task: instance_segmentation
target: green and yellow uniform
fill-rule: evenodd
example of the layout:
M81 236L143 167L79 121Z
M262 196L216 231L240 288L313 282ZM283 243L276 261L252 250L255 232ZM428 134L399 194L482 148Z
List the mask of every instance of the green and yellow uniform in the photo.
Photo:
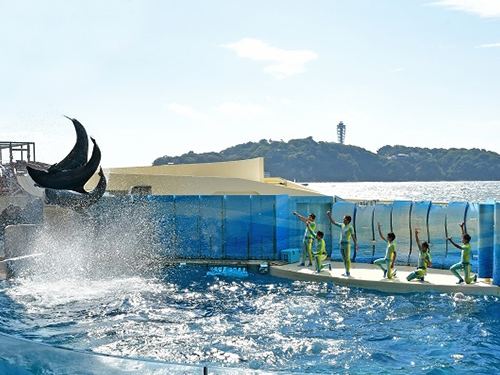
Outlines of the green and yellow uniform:
M393 276L391 268L391 264L396 254L396 246L395 241L389 241L385 240L387 243L386 253L384 258L381 258L374 261L374 264L384 271L384 277L387 275L388 278L392 278Z
M458 272L460 270L464 270L464 278L466 283L469 284L473 280L470 276L471 266L470 262L471 252L471 247L470 242L461 246L461 262L457 263L450 267L450 271L460 280L462 280L462 278Z
M350 273L351 264L350 253L350 244L351 238L354 234L354 227L350 224L345 224L335 223L335 225L341 228L340 242L339 243L340 251L343 261L345 269L348 274Z
M300 263L301 264L305 263L305 261L308 257L311 265L313 263L312 250L312 246L314 239L316 227L316 223L314 222L309 222L308 226L306 226L306 227L303 240L303 245Z
M414 279L417 278L423 281L425 276L427 273L428 264L432 264L432 259L429 251L427 248L427 251L423 252L419 246L418 266L417 270L416 270L412 272L407 276L407 280L409 281Z

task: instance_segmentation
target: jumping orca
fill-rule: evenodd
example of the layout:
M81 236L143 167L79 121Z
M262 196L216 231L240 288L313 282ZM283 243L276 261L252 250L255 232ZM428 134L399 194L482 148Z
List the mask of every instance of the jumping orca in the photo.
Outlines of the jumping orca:
M60 172L65 170L69 170L81 167L87 162L88 154L88 136L86 131L82 124L76 119L64 116L73 122L77 138L75 144L73 148L67 156L61 161L50 166L48 169L49 172Z
M99 173L100 178L96 187L91 191L83 193L70 190L65 190L45 188L45 203L51 205L56 205L64 207L68 207L77 210L82 210L96 203L103 195L106 189L106 178L101 167Z
M85 194L84 184L92 177L100 164L101 156L100 150L94 138L90 137L94 145L91 157L87 163L80 167L68 170L58 171L48 171L27 166L28 173L34 182L41 187L55 189L71 190Z

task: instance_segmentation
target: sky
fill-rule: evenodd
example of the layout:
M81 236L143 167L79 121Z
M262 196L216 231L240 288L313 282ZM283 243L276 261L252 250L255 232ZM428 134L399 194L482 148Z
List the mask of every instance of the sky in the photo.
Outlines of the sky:
M375 152L386 144L433 148L478 148L500 153L500 0L181 0L15 0L0 0L0 141L36 142L36 160L51 164L60 161L73 147L76 137L72 124L65 116L78 119L102 149L102 167L149 166L160 156L178 156L188 152L217 152L242 143L266 140L285 141L312 136L315 141L337 142L337 125L341 120L346 126L345 143Z

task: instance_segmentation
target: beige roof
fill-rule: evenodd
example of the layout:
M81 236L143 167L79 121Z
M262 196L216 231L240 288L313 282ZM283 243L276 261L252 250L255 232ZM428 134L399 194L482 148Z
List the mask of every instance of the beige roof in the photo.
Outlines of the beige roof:
M123 168L112 168L104 170L108 183L107 191L116 194L128 194L133 186L150 186L151 194L158 195L277 195L281 194L322 196L323 195L300 184L294 183L284 179L275 177L269 178L264 177L264 159L261 157L247 160L214 163L152 166ZM94 176L86 188L92 188L97 182L98 177Z

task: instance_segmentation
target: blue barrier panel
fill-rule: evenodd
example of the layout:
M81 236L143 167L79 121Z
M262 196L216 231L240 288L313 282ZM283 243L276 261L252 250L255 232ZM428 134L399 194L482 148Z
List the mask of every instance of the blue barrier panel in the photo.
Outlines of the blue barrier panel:
M432 268L444 268L446 253L446 222L447 206L432 204L430 208L427 227L428 231L428 237L423 237L421 232L419 236L421 241L428 241L430 244L430 252L432 259Z
M97 235L100 240L97 245L96 241L89 240L89 246L100 246L96 249L88 248L89 252L94 250L101 251L121 249L125 247L133 248L137 249L137 253L154 248L156 250L161 242L157 233L157 226L151 220L151 207L146 196L119 196L115 197L103 197L96 204L91 207L88 213L94 217L88 221L90 232L89 236Z
M250 197L251 222L250 231L250 259L273 259L273 256L276 252L276 241L275 234L276 220L275 205L276 201L275 196L263 195L254 195Z
M289 248L302 248L302 243L304 232L305 227L302 221L300 221L297 217L293 216L293 212L297 212L306 217L309 213L309 208L307 204L302 204L297 201L296 197L290 197L289 201L290 203L288 209L288 222L287 226L289 229Z
M396 264L408 264L409 260L409 254L412 242L411 240L412 236L410 224L410 218L412 207L412 201L393 201L392 220L392 229L396 236L396 249L397 253Z
M374 211L373 228L375 238L375 242L373 259L375 260L384 257L386 252L387 246L386 242L380 239L378 231L378 222L380 222L382 226L382 232L385 237L387 233L391 231L392 225L391 223L392 219L392 215L393 205L391 204L376 203Z
M368 263L372 263L373 261L375 233L373 223L375 205L370 205L358 204L356 211L356 237L358 245L358 252L356 258L356 262Z
M314 204L310 204L311 211L315 213L316 217L315 221L317 226L317 230L323 231L328 253L329 246L331 248L332 243L327 240L330 238L332 229L331 223L326 213L327 211L331 210L332 202L332 197L314 197L318 199L316 199Z
M292 215L293 211L297 212L301 215L307 217L309 213L314 213L316 216L315 222L317 226L317 230L323 231L327 249L327 253L331 249L332 243L330 240L330 235L331 231L330 222L326 214L326 211L330 210L333 199L332 197L322 196L314 197L294 196L289 198L290 202L290 217L294 222L290 227L290 247L294 247L302 248L302 242L306 226L302 221Z
M200 243L200 228L199 223L200 213L199 196L195 195L176 195L174 198L174 203L176 219L175 236L176 234L176 244L177 256L184 258L198 258L201 256Z
M130 207L132 203L131 196L107 196L101 198L97 203L89 207L89 213L95 213L98 225L107 225L111 221L118 217L122 216Z
M495 202L494 209L494 244L493 265L493 285L500 286L500 202Z
M351 224L356 228L356 222L355 218L356 210L356 204L349 202L335 202L332 206L331 211L331 215L334 220L338 223L343 224L343 217L346 215L350 215L352 219ZM332 226L332 234L330 242L332 243L332 250L330 254L332 261L342 261L339 245L340 237L341 232L339 227L333 226L333 224L329 224ZM351 258L354 251L354 245L351 239ZM325 241L329 241L326 238Z
M429 236L428 229L428 218L431 205L431 201L422 201L420 202L414 202L412 206L410 220L410 244L408 258L408 263L413 266L416 266L418 263L418 255L419 253L417 244L415 242L414 229L417 228L420 230L419 237L421 241L428 241Z
M467 232L471 237L471 245L473 257L471 260L471 272L477 272L478 260L477 251L478 247L479 231L479 203L469 203L467 207L465 220ZM494 202L491 203L494 204Z
M167 257L174 257L176 252L175 235L174 196L149 195L148 198L151 207L150 216L150 220L154 222L156 230L155 236L160 246L161 255Z
M223 221L223 196L219 195L199 196L200 210L200 253L202 258L217 259L222 259L223 239L222 233Z
M479 206L479 224L478 247L478 276L481 278L493 278L493 258L494 236L494 204L481 203Z
M225 214L223 230L224 248L223 257L229 259L249 259L250 251L250 196L238 196L226 195L224 198L224 204Z
M280 259L280 251L290 248L289 234L293 231L290 220L291 214L289 211L289 195L277 195L276 198L276 247L277 253L273 255L272 259ZM296 218L292 216L294 220Z
M468 202L450 202L447 207L446 220L446 231L447 237L452 237L456 243L460 243L461 239L461 231L459 224L466 221L466 214L468 207ZM446 256L443 268L448 268L457 263L460 262L461 252L460 250L454 247L451 243L447 242L446 247Z

